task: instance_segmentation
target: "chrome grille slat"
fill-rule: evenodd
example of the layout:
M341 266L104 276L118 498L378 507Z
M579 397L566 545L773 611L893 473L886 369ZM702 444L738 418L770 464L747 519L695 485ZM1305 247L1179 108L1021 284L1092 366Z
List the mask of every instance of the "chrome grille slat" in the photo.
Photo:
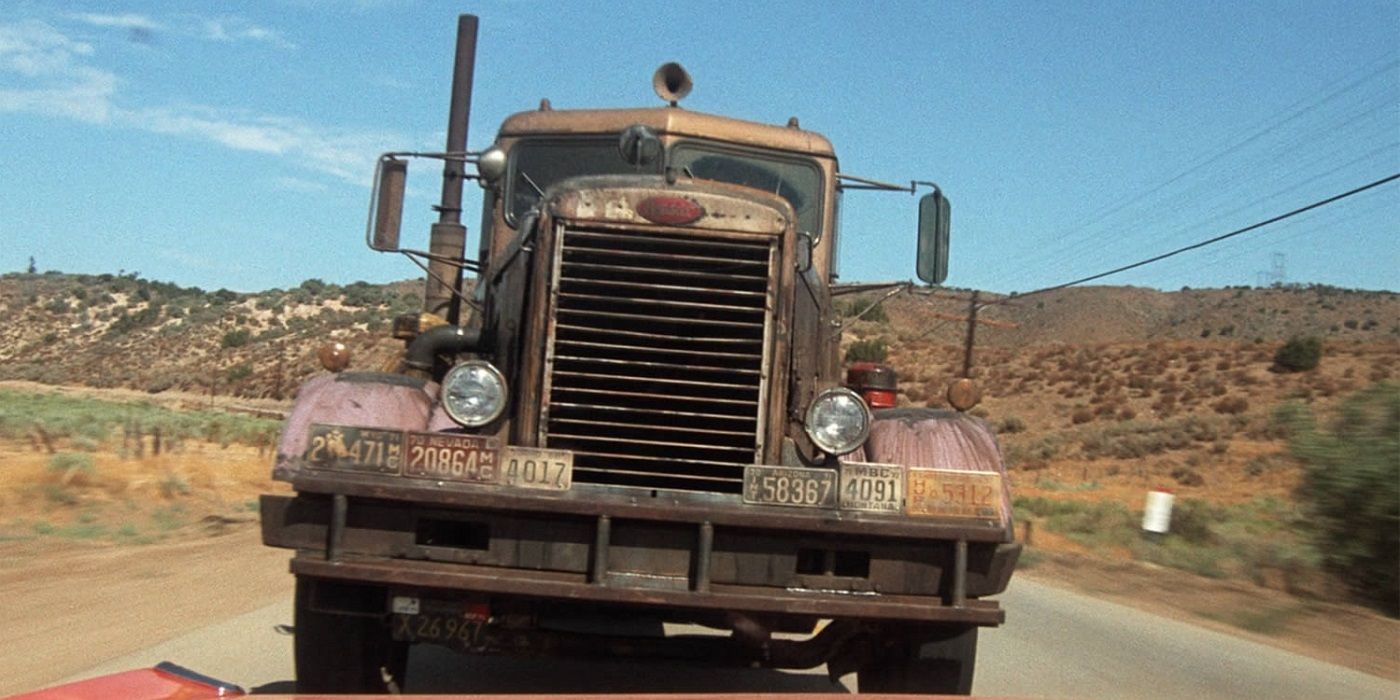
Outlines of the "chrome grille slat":
M730 493L741 492L744 467L759 461L761 444L760 406L765 394L765 357L772 303L768 282L775 241L723 237L698 231L680 235L566 227L561 232L552 298L553 332L547 352L548 407L540 426L545 445L575 451L575 478L578 482Z
M556 341L556 347L568 347L583 346L594 352L631 352L653 354L660 354L694 356L709 359L720 357L747 360L755 360L760 359L760 355L753 353L730 353L702 352L691 350L634 345L623 343L602 343L576 340L574 341Z
M594 328L565 323L560 323L556 329L561 333L576 333L582 335L607 335L651 340L670 341L679 341L689 343L707 343L757 346L761 344L760 340L744 338L708 338L651 332L641 332L612 329ZM560 338L555 342L569 342Z
M713 413L678 411L672 410L662 411L610 405L561 402L555 402L552 407L565 410L574 409L587 412L598 412L616 414L696 418L711 419L717 421L736 421L742 424L752 422L752 417L738 416Z
M592 372L560 371L556 370L554 374L555 378L564 377L611 380L619 380L625 382L638 382L650 385L658 383L670 385L696 387L705 387L725 389L746 389L753 388L756 392L756 387L750 387L747 382L721 383L710 381L673 379L619 374L609 374Z
M609 318L627 322L662 322L679 326L693 324L710 328L719 327L741 329L758 332L760 339L764 324L760 323L697 318L687 318L683 316L666 316L645 314L587 310L561 307L557 310L561 316L567 315L571 317L577 316Z
M756 276L746 276L706 272L693 270L680 270L661 267L624 266L593 263L565 262L562 267L583 279L582 275L590 272L613 274L624 273L657 275L661 278L681 278L705 281L715 283L727 283L740 288L757 288L761 290L766 283L766 279Z
M741 374L758 375L759 371L755 369L719 367L707 365L699 365L687 366L676 363L653 362L641 361L559 354L554 359L559 360L570 360L585 363L597 363L605 366L612 365L623 367L638 367L661 368L684 371L689 370L705 372L723 372Z
M561 300L561 309L563 301L577 300L584 301L602 301L612 303L622 303L649 306L674 307L682 309L700 311L716 310L723 311L736 311L746 315L763 314L765 310L761 308L757 308L727 304L708 304L667 299L651 299L636 297L611 296L607 295L561 292L559 296Z

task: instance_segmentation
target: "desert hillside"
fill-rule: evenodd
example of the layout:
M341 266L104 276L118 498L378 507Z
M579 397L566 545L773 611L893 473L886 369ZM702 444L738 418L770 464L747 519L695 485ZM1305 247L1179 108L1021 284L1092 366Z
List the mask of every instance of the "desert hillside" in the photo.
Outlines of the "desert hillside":
M80 275L49 273L0 275L0 312L12 321L0 329L0 378L158 392L173 390L274 399L287 399L298 383L318 370L311 354L328 338L347 343L360 367L381 366L402 346L388 337L388 323L396 314L417 309L423 284L416 280L376 286L360 282L342 286L309 279L297 287L247 294L186 288L129 274ZM982 311L982 318L1016 324L1015 329L991 324L978 329L978 348L1023 351L1031 347L1121 345L1205 340L1204 348L1247 347L1254 354L1295 335L1315 335L1339 347L1400 342L1400 295L1315 286L1277 289L1220 289L1168 292L1126 287L1083 287L1025 298L983 295L983 301L997 302ZM856 323L856 334L880 334L901 357L917 358L913 374L939 374L943 359L928 354L936 347L961 346L966 325L940 318L966 313L966 303L943 296L904 295L887 301L887 324ZM987 367L997 355L987 355L977 364Z

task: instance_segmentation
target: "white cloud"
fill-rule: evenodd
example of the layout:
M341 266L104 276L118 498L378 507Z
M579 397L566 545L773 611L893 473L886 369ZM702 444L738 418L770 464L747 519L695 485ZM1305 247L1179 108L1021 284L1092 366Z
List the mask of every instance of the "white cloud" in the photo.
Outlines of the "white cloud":
M206 18L201 21L201 36L206 39L221 42L250 41L267 43L284 48L295 48L294 44L286 40L280 32L254 24L243 18L234 16L226 16L215 18Z
M91 123L99 123L212 143L234 150L266 154L290 159L295 165L358 185L365 185L371 176L375 156L395 143L409 142L393 134L336 128L293 118L193 104L154 106L125 106L116 93L120 82L116 75L86 63L93 54L92 46L72 40L46 24L32 21L0 25L0 111L58 116Z
M304 179L286 176L275 178L274 182L279 188L293 192L311 194L318 194L326 191L330 188L323 183Z
M94 26L153 31L163 29L162 25L146 16L132 13L122 14L74 13L66 17Z
M83 60L94 53L91 45L72 40L48 25L37 21L27 21L14 24L0 24L0 112L25 112L67 117L89 122L105 122L110 119L113 108L111 100L117 89L118 79L113 73L86 65Z
M153 132L210 141L235 150L256 152L288 157L301 166L356 184L365 184L372 173L374 158L396 140L388 135L353 131L315 125L296 119L252 114L238 111L220 110L198 105L183 105L172 107L146 108L120 112L120 121L125 125Z

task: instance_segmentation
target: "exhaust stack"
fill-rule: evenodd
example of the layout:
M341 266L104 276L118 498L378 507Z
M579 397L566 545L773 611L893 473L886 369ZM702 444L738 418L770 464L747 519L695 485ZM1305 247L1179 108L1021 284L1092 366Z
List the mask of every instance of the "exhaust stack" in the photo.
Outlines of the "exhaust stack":
M461 217L465 164L462 160L447 159L444 164L443 183L438 222L431 227L429 251L436 257L429 261L429 277L425 288L424 311L446 316L449 323L458 324L458 306L454 301L454 290L459 290L462 283L462 269L448 261L460 261L464 258L466 230L461 223ZM465 13L459 17L446 144L446 153L465 154L466 148L473 81L478 25L478 17Z

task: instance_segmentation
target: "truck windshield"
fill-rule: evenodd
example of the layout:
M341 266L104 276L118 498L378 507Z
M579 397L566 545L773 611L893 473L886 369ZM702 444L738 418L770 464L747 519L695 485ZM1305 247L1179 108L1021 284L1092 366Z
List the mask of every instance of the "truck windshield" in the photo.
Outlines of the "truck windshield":
M695 142L685 142L674 146L670 158L671 166L692 178L730 183L777 194L790 202L797 215L797 229L819 233L821 226L821 172L815 163L802 159ZM520 142L511 149L509 175L505 192L508 221L513 227L525 212L536 205L543 193L556 183L571 177L586 175L659 174L660 162L638 167L625 162L619 152L615 135L597 138L539 139Z
M778 194L790 203L797 215L797 229L815 233L821 230L821 173L815 164L801 159L688 142L676 145L671 154L670 163L672 167L694 178L713 180L735 184Z
M521 216L538 202L543 192L559 181L580 175L607 175L649 173L660 173L660 159L646 166L636 167L624 161L619 153L617 136L592 139L546 139L522 141L510 150L510 167L505 196L508 203L507 220L513 227Z

